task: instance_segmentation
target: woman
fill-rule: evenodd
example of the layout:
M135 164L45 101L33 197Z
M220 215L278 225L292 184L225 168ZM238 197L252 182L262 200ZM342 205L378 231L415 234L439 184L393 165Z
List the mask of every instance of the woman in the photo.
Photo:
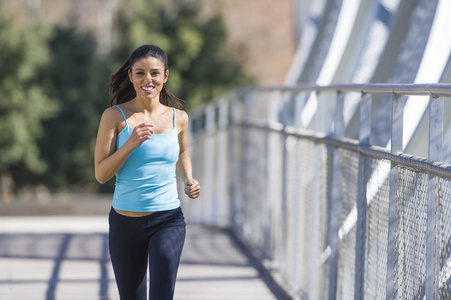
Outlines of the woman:
M187 137L188 117L186 113L170 106L180 106L179 100L169 92L165 85L169 75L167 56L163 50L153 45L143 45L132 52L127 62L110 78L109 89L112 107L105 110L100 121L95 152L95 177L102 185L116 174L116 184L109 219L109 249L118 288L121 299L147 299L146 276L148 263L150 276L149 299L156 300L173 299L176 276L185 237L185 223L177 193L175 169L185 182L185 193L191 198L199 197L200 185L192 176L191 162L187 147Z

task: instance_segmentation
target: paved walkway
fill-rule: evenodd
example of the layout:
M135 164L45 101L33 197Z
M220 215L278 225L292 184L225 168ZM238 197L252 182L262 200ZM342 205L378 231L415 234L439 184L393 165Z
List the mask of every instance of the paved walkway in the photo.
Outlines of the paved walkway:
M5 300L73 299L82 300L98 299L109 300L119 299L108 253L107 242L107 217L87 216L59 217L52 216L48 217L0 217L0 299ZM219 229L190 225L180 267L175 299L180 300L228 299L239 300L247 300L284 299L273 293L262 276L253 265L250 260L226 231Z

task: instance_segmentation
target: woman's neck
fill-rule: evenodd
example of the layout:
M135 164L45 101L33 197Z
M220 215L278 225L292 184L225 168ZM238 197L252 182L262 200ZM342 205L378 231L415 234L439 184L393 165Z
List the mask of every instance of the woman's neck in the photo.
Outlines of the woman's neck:
M159 96L156 97L151 99L139 98L138 97L134 99L136 104L135 104L137 109L140 111L143 111L156 112L160 109L162 105L159 100Z

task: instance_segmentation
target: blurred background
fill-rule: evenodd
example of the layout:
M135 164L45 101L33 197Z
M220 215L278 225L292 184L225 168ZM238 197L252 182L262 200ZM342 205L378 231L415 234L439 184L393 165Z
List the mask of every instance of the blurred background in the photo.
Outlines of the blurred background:
M451 39L445 39L450 23L445 14L450 8L449 1L409 0L281 0L277 1L261 0L95 0L0 0L0 213L13 214L11 203L28 205L32 203L45 204L51 199L66 201L68 195L107 195L113 191L114 179L101 186L94 178L93 155L99 119L109 102L105 89L109 77L128 57L131 51L141 44L152 43L160 46L168 53L170 68L169 89L185 102L184 109L190 111L232 90L245 86L274 86L304 84L370 83L445 83L451 80L450 55ZM426 137L427 99L419 97L406 107L405 152L422 157L427 157ZM307 99L285 103L279 115L280 122L287 126L312 128L318 104L314 96ZM386 121L373 123L371 143L383 147L389 145L390 125L388 112L391 100L384 97L373 110L376 117ZM357 140L358 128L357 97L346 95L346 136ZM445 113L443 162L451 162L451 117ZM295 102L305 106L295 125ZM332 104L322 110L332 112ZM445 101L445 111L451 108Z
M362 291L371 299L392 298L384 293L393 292L394 276L398 276L398 299L422 299L425 289L430 296L437 282L441 283L437 299L451 299L451 217L451 119L448 84L451 80L451 40L449 36L451 0L41 0L0 0L0 217L0 264L0 294L15 280L16 291L21 292L23 285L37 282L26 266L45 258L50 275L38 282L51 300L60 285L68 282L72 290L84 290L82 275L69 282L59 267L76 258L66 269L68 275L83 258L102 272L88 280L102 300L115 290L107 249L107 216L115 179L101 186L94 178L94 149L99 119L109 102L105 89L109 76L119 68L137 46L148 43L159 45L169 54L169 90L185 101L184 109L190 113L191 142L194 176L202 183L202 194L198 199L182 201L188 222L206 225L192 231L183 267L217 267L214 277L191 268L181 280L190 287L211 285L216 296L219 283L234 283L222 291L233 291L240 284L260 278L266 271L288 283L285 291L294 291L293 299L326 299L358 299ZM409 84L382 93L301 88L314 85L327 86L338 84ZM224 268L239 267L251 260L223 252L238 246L240 252L254 252L256 274L222 276ZM377 155L361 152L366 146L377 146ZM433 162L440 162L440 172L432 176ZM96 242L97 256L91 257L91 239ZM399 149L407 162L398 161ZM79 224L90 227L79 233ZM250 288L245 298L259 289ZM240 299L226 294L222 299ZM418 86L422 93L411 92Z
M275 85L283 83L290 66L295 49L296 39L292 1L186 0L95 0L1 0L0 8L0 187L3 213L14 214L11 207L4 205L14 201L29 204L36 201L45 204L50 198L63 200L66 194L83 194L112 193L114 185L114 179L102 186L94 179L93 154L97 130L101 114L108 106L108 97L104 90L110 74L119 68L137 46L147 43L157 44L168 53L170 68L169 89L180 98L186 100L184 109L189 110L233 88L252 84Z

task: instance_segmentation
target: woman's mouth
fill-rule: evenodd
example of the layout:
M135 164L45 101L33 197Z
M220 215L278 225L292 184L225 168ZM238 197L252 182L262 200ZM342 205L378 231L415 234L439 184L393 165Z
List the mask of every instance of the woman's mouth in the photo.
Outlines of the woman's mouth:
M155 87L153 86L144 86L140 88L146 93L152 93L154 91Z

